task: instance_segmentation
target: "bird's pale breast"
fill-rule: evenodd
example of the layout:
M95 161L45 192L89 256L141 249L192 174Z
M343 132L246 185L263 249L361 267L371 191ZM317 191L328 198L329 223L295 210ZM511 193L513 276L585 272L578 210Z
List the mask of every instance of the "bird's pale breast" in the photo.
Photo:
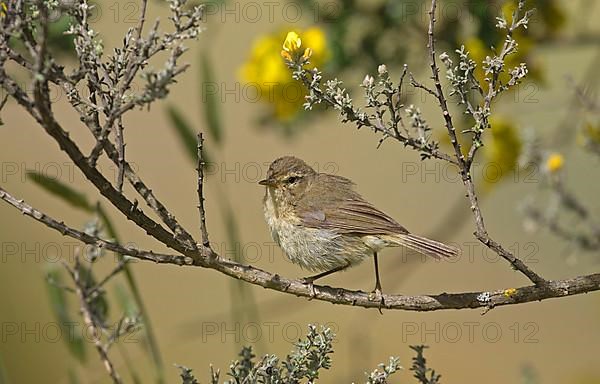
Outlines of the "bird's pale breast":
M302 225L292 209L276 203L271 188L267 188L264 203L264 214L273 239L283 250L288 258L294 263L299 265L303 268L312 271L324 271L349 264L355 265L373 254L374 249L370 247L367 243L371 242L356 236L340 235L331 230L306 227Z

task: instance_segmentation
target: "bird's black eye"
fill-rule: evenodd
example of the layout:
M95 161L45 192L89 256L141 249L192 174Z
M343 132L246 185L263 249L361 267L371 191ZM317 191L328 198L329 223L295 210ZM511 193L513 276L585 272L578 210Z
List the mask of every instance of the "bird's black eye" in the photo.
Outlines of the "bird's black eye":
M287 178L286 178L285 182L288 184L293 184L297 182L300 178L299 176L291 176Z

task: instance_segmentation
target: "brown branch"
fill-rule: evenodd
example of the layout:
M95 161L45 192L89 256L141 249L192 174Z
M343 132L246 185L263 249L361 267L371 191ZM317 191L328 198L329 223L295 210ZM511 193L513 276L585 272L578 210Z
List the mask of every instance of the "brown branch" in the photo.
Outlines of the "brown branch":
M113 252L133 257L138 259L152 261L156 263L166 263L178 265L192 264L192 259L181 255L171 255L142 250L138 250L132 247L126 247L116 243L104 240L81 231L68 227L63 222L58 221L27 204L25 202L14 197L0 186L0 198L21 211L21 213L32 218L41 223L59 232L64 236L68 236L87 244L100 248L106 249Z
M474 131L474 135L472 140L472 144L467 155L467 168L470 169L478 149L482 146L481 141L481 137L485 129L489 128L489 118L485 114L490 110L492 102L501 91L499 88L503 87L499 81L500 71L493 71L491 81L488 82L488 91L484 98L482 110L483 114L482 123L480 127ZM513 13L510 27L507 27L507 35L498 57L503 64L510 51L509 48L510 46L509 39L512 39L514 30L520 26L520 13L521 9L524 5L524 1L519 1L517 7ZM475 112L467 99L464 103L471 114L475 119ZM483 95L483 90L478 81L475 81L479 90Z
M89 159L85 158L77 146L69 137L68 133L63 130L53 117L50 103L47 97L49 80L61 85L69 96L69 100L74 107L82 100L74 86L78 80L71 79L63 74L63 69L55 64L50 56L46 55L44 33L39 44L35 44L36 48L33 52L33 64L24 63L31 72L34 80L35 102L29 99L28 95L11 79L6 74L2 65L0 69L0 82L10 95L17 100L56 141L101 193L111 201L122 213L164 244L179 251L190 250L190 254L197 253L195 240L176 220L135 173L124 158L124 144L121 136L116 139L120 148L115 148L113 144L107 141L103 147L113 162L119 167L118 186L116 190L96 168L89 166ZM124 175L135 189L173 232L173 235L153 221L137 208L137 203L132 203L119 191ZM84 122L96 137L101 135L97 115L98 108L91 106L91 118L84 118ZM4 64L7 57L6 51L12 51L6 46L0 52L0 64ZM75 107L82 117L89 115L89 111ZM94 88L90 85L90 97L94 97ZM141 19L138 30L140 34L144 22ZM47 24L42 14L41 21L44 26ZM82 22L87 23L85 13ZM35 39L31 35L31 43L35 43ZM99 80L92 79L96 85Z
M421 83L417 81L411 72L410 74L409 72L409 77L411 85L416 88L422 89L433 96L437 98L438 95L437 92Z
M28 95L13 79L8 76L3 67L0 67L0 83L10 96L17 101L17 103L23 107L38 123L41 123L41 118L38 113L35 109L35 105ZM0 66L4 63L0 60Z
M111 185L111 184L96 168L89 165L86 158L81 152L78 147L70 138L68 133L64 131L54 118L47 99L47 93L44 93L37 81L34 91L36 106L41 117L41 125L51 137L53 137L60 147L84 174L86 177L98 190L105 197L130 220L134 221L137 225L163 244L184 254L191 254L190 249L178 241L173 234L169 232L138 209L136 204L131 203L127 198Z
M116 136L116 140L118 156L118 162L117 166L118 170L117 183L117 189L122 193L124 178L125 146L123 133L124 129L121 117L120 116L117 123Z
M176 219L147 186L126 160L124 156L124 139L122 136L123 127L117 126L117 148L108 140L100 141L100 132L102 129L99 124L97 113L94 113L98 108L92 105L81 97L71 81L64 74L62 69L54 64L50 69L47 75L48 80L61 87L68 95L73 95L67 99L73 107L82 117L88 115L88 111L82 108L83 105L87 106L92 112L88 118L84 118L83 121L98 142L102 142L104 151L108 157L118 168L117 189L121 191L122 178L124 176L143 199L149 207L153 209L163 222L175 235L175 239L181 239L189 249L195 249L196 243L193 237ZM96 100L94 94L93 87L89 85L90 95L94 104ZM36 109L28 109L29 113L33 113ZM37 121L41 124L41 119Z
M197 183L198 185L197 189L198 197L198 206L200 222L200 228L202 239L202 243L204 247L210 247L209 238L206 223L206 214L204 206L203 186L204 176L204 169L205 163L203 157L203 137L202 133L198 133L197 140L197 152L198 160L197 169L198 179Z
M65 225L12 196L0 187L0 198L21 211L24 214L63 234L88 244L107 249L139 259L158 263L200 267L216 270L228 276L265 288L310 299L345 305L379 309L382 305L379 301L373 300L369 293L325 286L305 284L301 279L288 279L248 265L244 265L217 255L211 248L203 247L199 250L202 256L195 259L178 255L168 255L133 249L89 235ZM385 294L383 308L394 310L427 311L454 309L469 309L482 308L487 310L494 307L517 304L575 295L600 290L600 274L591 274L568 279L548 282L544 285L524 286L516 289L458 293L443 293L435 295L426 295L410 296Z
M196 249L195 241L192 236L177 220L162 203L148 186L144 182L122 155L124 152L124 147L122 150L115 146L108 140L104 141L103 148L108 157L119 169L119 174L122 170L124 176L146 203L160 218L163 222L175 235L175 239L181 239L189 249ZM94 133L93 127L89 126L91 132ZM119 141L117 139L117 145L120 145Z
M195 242L185 245L180 242L177 238L147 216L132 203L121 193L111 185L109 181L98 171L96 167L90 165L89 159L84 156L76 144L70 138L68 133L63 130L54 117L48 97L48 83L47 72L43 65L45 56L45 40L44 36L47 32L47 24L42 11L42 19L41 23L45 28L39 46L36 64L37 73L34 77L34 104L40 118L40 123L47 133L54 138L62 150L66 152L71 159L91 182L96 186L100 193L110 200L113 205L117 208L129 219L133 221L151 235L164 244L184 254L190 250L195 251ZM117 162L120 157L117 153ZM196 251L193 256L197 256Z
M463 183L467 177L468 179L468 172L465 168L465 160L460 143L457 138L456 131L448 108L447 103L439 77L439 69L437 65L435 49L434 27L435 19L436 0L432 0L431 8L429 12L428 41L428 47L430 58L430 65L435 87L435 95L442 112L445 123L452 145L454 149L456 158L463 177Z
M514 268L522 273L537 285L543 285L548 282L528 267L519 259L492 239L489 236L485 226L471 174L470 173L471 161L466 160L462 152L461 145L457 139L456 132L439 77L439 69L437 65L435 49L434 27L435 21L436 0L432 0L429 12L428 43L428 47L430 58L430 65L435 87L437 100L445 121L445 125L447 129L456 157L458 161L462 180L467 190L467 195L470 202L470 208L474 215L476 226L476 231L474 234L478 240L484 244L510 263Z

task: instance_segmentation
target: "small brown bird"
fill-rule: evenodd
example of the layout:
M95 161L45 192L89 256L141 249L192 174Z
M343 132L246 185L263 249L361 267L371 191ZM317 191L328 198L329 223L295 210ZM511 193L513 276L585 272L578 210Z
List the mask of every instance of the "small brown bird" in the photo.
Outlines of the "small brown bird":
M458 249L439 242L409 233L403 226L368 202L353 189L354 183L350 180L340 176L317 172L302 160L291 156L285 156L277 159L271 163L266 178L258 183L267 187L263 202L265 217L274 241L282 248L289 259L303 268L321 273L303 279L309 285L317 279L358 264L370 256L374 257L376 280L375 293L381 296L381 285L379 277L377 253L385 247L394 246L403 246L428 256L438 259L458 255Z

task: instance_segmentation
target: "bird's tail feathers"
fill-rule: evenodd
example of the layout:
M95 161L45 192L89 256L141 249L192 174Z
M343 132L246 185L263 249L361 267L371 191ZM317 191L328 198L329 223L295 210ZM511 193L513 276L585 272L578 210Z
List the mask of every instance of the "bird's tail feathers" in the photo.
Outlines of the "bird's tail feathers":
M420 236L408 233L409 234L399 234L393 237L394 242L398 244L422 254L428 256L438 259L455 257L461 253L458 248L433 240Z

